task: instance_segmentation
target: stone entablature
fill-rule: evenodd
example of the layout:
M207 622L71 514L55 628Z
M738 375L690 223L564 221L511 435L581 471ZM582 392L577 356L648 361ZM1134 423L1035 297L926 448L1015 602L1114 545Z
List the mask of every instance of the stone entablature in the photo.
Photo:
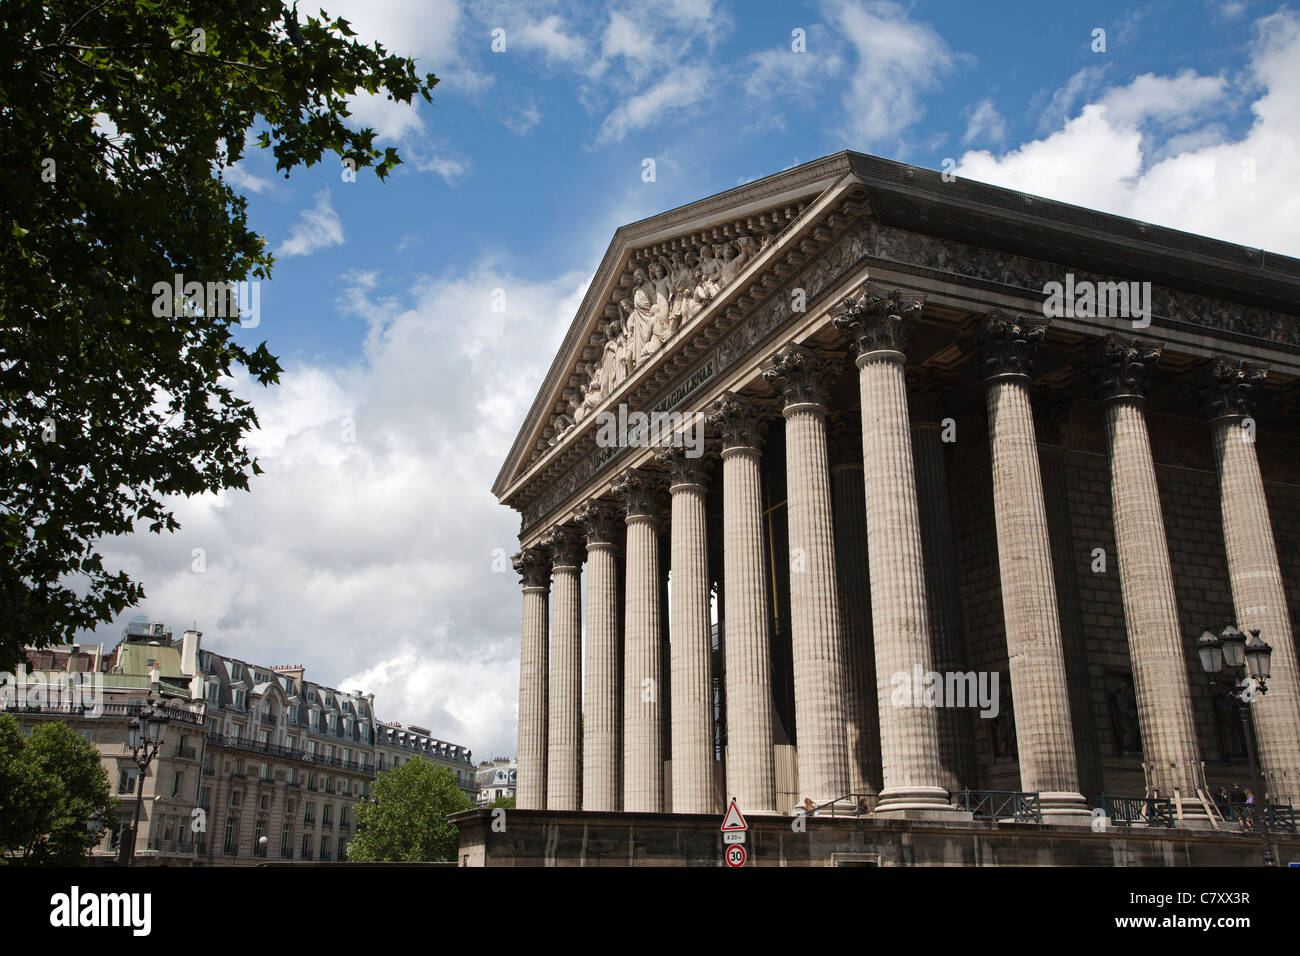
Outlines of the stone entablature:
M957 279L983 290L1017 297L1033 308L1042 304L1042 285L1059 280L1070 266L994 253L988 250L880 225L868 213L855 216L845 229L846 215L863 209L864 198L852 196L827 218L842 229L820 235L839 237L832 244L814 247L805 239L798 248L763 263L765 269L737 288L722 309L704 312L702 322L679 335L657 363L646 356L651 375L617 397L631 407L657 415L680 408L709 381L722 376L757 353L758 347L795 319L835 305L832 292L865 266L915 272L921 278L931 269L949 283ZM1220 336L1225 331L1300 354L1300 318L1153 286L1151 327L1177 332L1194 327ZM635 448L597 447L595 423L567 429L545 468L517 491L523 533L528 533L596 475L634 456ZM1115 332L1118 320L1101 317L1074 320L1105 332ZM1076 281L1114 282L1120 278L1075 271ZM801 296L806 311L796 311L795 302ZM538 450L534 461L547 457ZM1124 319L1120 332L1131 325Z

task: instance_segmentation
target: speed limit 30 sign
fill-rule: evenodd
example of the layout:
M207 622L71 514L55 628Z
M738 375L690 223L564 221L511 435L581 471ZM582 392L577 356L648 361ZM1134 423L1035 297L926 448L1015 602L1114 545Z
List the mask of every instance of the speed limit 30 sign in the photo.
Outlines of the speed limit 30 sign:
M740 844L732 844L727 847L726 854L726 861L728 865L733 868L738 868L744 866L746 859L746 851L744 845Z

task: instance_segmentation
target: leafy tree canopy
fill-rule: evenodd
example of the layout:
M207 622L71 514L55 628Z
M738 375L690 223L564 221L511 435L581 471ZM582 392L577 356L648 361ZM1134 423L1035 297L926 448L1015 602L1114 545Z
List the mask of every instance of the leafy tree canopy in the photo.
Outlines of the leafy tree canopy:
M346 20L300 16L281 4L242 0L6 0L0 9L0 296L0 620L0 669L13 669L22 645L65 641L143 599L142 585L105 567L95 542L140 528L158 533L179 527L164 497L245 488L258 467L241 440L258 423L252 406L231 391L237 374L267 386L278 381L280 366L264 343L249 349L232 338L240 313L210 291L219 284L268 278L274 261L263 238L248 227L245 200L223 180L222 169L243 157L247 133L261 126L257 144L271 151L280 172L318 163L327 152L383 178L401 161L395 150L374 147L374 130L348 128L346 98L356 92L383 93L398 103L430 98L435 76L417 77L414 61L356 42ZM160 304L156 286L178 276L209 289L203 297L186 291Z
M118 802L111 794L110 784L97 749L72 731L65 723L52 721L39 726L25 739L12 715L0 714L0 862L40 865L75 865L84 862L95 838L86 826L92 814L98 812L107 823L117 812Z
M447 821L447 815L472 808L471 802L458 787L455 773L419 757L378 775L369 798L358 807L358 834L348 846L348 860L364 862L434 862L454 860L459 844L459 829Z

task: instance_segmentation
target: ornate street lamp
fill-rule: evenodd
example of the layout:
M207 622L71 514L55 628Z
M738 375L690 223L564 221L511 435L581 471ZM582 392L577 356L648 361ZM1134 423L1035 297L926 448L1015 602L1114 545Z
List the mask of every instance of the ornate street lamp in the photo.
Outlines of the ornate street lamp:
M1216 637L1207 627L1196 644L1201 665L1207 676L1213 694L1225 700L1237 710L1240 719L1256 795L1251 814L1251 825L1259 831L1263 847L1265 866L1275 866L1275 859L1268 839L1267 816L1264 786L1257 759L1250 708L1257 696L1267 693L1266 682L1270 675L1271 646L1261 639L1259 628L1252 629L1249 639L1234 625L1230 624ZM1223 681L1215 678L1221 674L1229 680Z
M121 836L119 851L119 863L124 866L130 866L133 859L143 800L144 777L148 767L161 748L169 718L158 708L156 699L149 698L139 715L129 723L126 742L139 769L137 796L133 825L128 833Z

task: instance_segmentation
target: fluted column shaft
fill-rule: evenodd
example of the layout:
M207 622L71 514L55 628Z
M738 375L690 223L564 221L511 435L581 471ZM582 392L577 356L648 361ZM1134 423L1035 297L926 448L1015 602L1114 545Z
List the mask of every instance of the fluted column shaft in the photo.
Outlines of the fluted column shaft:
M1201 775L1199 751L1191 705L1186 656L1147 426L1140 397L1121 396L1106 402L1106 414L1112 498L1118 562L1140 729L1149 785L1165 797L1179 795L1185 813L1200 817L1206 812L1196 798Z
M880 811L949 805L949 795L941 771L937 719L934 710L914 700L904 706L896 706L892 697L898 675L911 684L915 673L925 674L933 670L925 576L902 353L896 350L875 350L858 357L862 418L862 435L872 611L884 783Z
M564 544L554 546L552 616L550 637L546 807L552 810L579 810L579 721L581 706L581 548L576 540L566 536Z
M771 644L762 511L760 441L756 411L749 401L728 393L711 404L706 422L722 435L723 531L723 601L726 728L727 732L726 765L727 795L736 799L743 813L768 814L777 812L775 788Z
M910 689L915 675L932 671L930 625L904 365L904 321L922 311L923 298L863 286L847 299L833 323L852 342L859 371L867 537L883 782L878 813L951 810L950 794L942 778L937 720L933 709L914 699L896 703L894 692L900 680Z
M851 792L876 795L881 789L880 739L870 597L870 582L867 555L867 528L859 427L854 422L853 451L857 463L832 466L832 489L835 520L836 556L843 634L846 739Z
M660 812L664 810L663 777L663 734L661 704L661 624L658 522L647 499L646 482L641 482L641 490L634 491L629 499L627 526L625 606L623 772L624 787L623 809L628 812ZM642 499L639 503L631 499L637 495Z
M966 671L960 602L960 590L945 458L940 425L936 422L914 421L912 425L912 446L916 478L919 521L926 573L926 590L934 670L946 674ZM967 707L958 707L950 700L947 706L939 708L936 715L941 757L941 785L952 792L974 785L974 701L967 701Z
M785 408L789 534L792 552L802 551L802 569L792 568L791 581L792 643L800 793L819 804L850 793L844 719L839 615L824 407L800 403Z
M592 509L579 516L586 519L587 544L586 666L584 671L582 809L599 812L617 811L621 808L620 778L619 660L617 558L615 546L610 539L612 516L609 512Z
M546 556L530 549L516 559L516 567L524 576L517 766L516 801L520 809L545 809L547 773L547 634L548 624L549 562Z
M1022 789L1041 792L1046 813L1050 793L1053 806L1083 808L1075 764L1062 645L1046 517L1029 394L1022 379L1006 378L989 381L987 392L1000 579L1014 702Z
M672 577L670 670L671 680L672 812L677 813L708 813L721 812L715 804L713 779L712 698L710 672L711 632L706 530L705 485L692 482L676 482L671 485L671 573Z
M1271 674L1266 694L1256 696L1251 708L1268 802L1300 804L1300 675L1288 608L1254 438L1243 413L1217 415L1210 423L1220 490L1222 523L1237 626L1246 633L1257 627L1261 638L1272 647Z
M785 420L788 530L790 547L791 630L800 795L820 805L850 793L844 705L839 602L832 519L825 400L827 387L842 360L793 345L774 355L764 373L783 398Z

